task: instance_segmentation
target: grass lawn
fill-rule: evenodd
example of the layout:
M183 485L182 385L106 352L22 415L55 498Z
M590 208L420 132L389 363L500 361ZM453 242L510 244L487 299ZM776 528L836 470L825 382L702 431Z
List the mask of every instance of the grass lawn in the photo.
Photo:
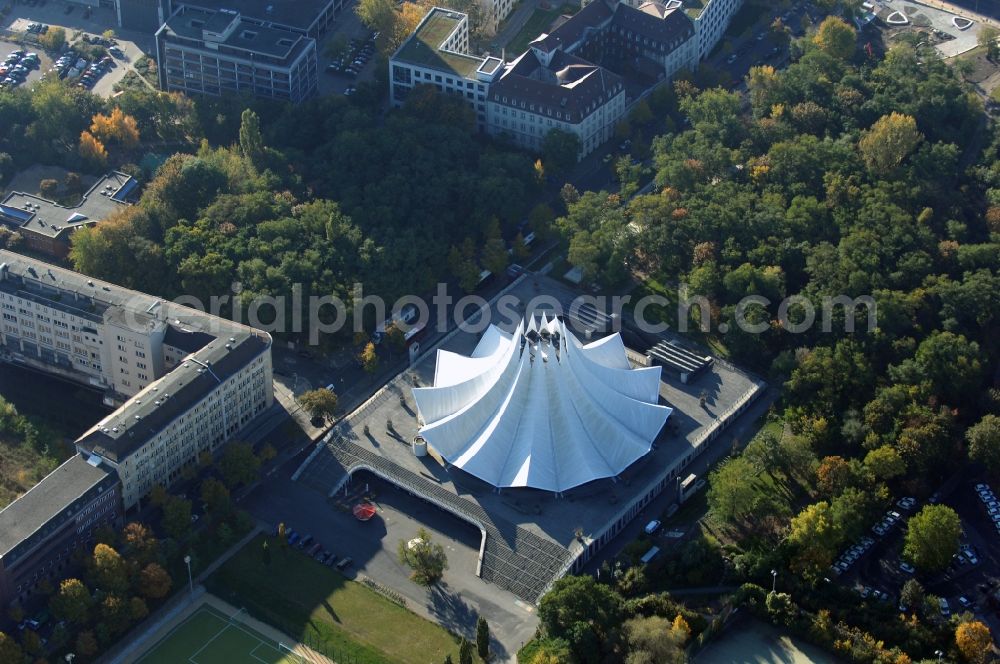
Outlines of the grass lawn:
M228 664L235 661L258 662L265 664L297 664L302 661L300 657L279 649L278 644L257 633L244 625L233 622L212 607L202 606L156 645L152 650L139 660L139 664L175 664L179 662L191 662L195 664ZM290 647L295 644L284 644Z
M506 49L507 53L514 55L520 54L527 49L529 43L537 37L543 32L547 31L552 22L563 13L562 7L546 11L540 9L536 9L527 21L519 33L507 44Z
M397 605L359 584L293 550L282 550L274 538L270 538L271 564L265 568L260 552L265 537L260 536L228 561L209 579L207 586L215 594L238 606L245 607L250 614L338 661L349 661L355 664L380 664L442 662L448 653L458 662L456 639L449 632Z

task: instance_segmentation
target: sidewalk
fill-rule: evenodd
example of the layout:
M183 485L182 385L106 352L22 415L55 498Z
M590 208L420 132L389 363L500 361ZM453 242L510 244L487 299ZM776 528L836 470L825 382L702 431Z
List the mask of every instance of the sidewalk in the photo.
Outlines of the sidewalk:
M989 17L966 8L955 5L951 3L938 0L913 0L914 2L954 14L975 20L987 25L995 27L1000 27L1000 22Z

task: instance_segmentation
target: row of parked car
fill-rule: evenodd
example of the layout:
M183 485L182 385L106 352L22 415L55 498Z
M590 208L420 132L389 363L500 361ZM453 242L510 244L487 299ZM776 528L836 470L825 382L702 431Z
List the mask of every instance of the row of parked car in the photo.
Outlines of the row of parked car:
M839 576L844 573L874 545L876 540L869 536L863 536L855 543L841 553L833 564L831 570L834 575ZM879 537L885 536L902 518L901 512L894 510L889 510L879 522L872 527L872 532ZM911 497L904 497L897 501L896 505L900 510L909 511L916 505L916 500Z
M883 517L880 522L872 527L872 532L879 537L885 536L901 519L902 515L897 510L889 510ZM897 505L900 509L907 510L911 509L916 503L915 498L907 497L897 501Z
M322 544L314 539L312 535L299 533L288 527L285 533L287 544L298 549L321 564L343 571L353 564L353 559L349 557L339 558L333 553L323 548ZM273 534L278 537L278 528L276 527Z
M114 59L107 55L95 62L89 62L86 58L78 57L75 51L70 50L60 57L47 72L46 76L57 76L61 79L68 78L72 80L79 79L77 83L78 87L90 88L109 70L115 66Z
M7 87L14 87L24 82L31 70L40 67L40 58L36 53L28 52L18 49L8 54L0 67L0 86Z
M45 34L49 31L49 26L45 24L37 22L30 22L27 27L27 32L37 34Z
M332 62L327 68L328 73L341 73L351 76L356 76L367 63L370 58L374 56L375 50L375 40L378 36L379 32L371 32L365 40L354 39L350 40L348 53L339 59Z
M1000 502L990 486L984 483L980 483L975 485L976 492L989 518L993 523L999 535L1000 533Z
M871 548L874 544L875 540L867 536L863 536L858 542L843 552L841 554L834 563L832 569L833 573L838 576L843 573Z

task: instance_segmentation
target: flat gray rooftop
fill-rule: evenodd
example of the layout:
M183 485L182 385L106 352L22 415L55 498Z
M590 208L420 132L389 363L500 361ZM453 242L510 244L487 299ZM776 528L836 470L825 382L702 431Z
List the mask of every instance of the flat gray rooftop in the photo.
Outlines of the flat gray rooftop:
M0 512L0 557L6 556L15 547L30 537L68 506L102 481L112 472L102 465L90 465L82 455L75 455Z
M245 53L247 58L251 60L253 54L261 54L283 60L294 60L307 46L310 40L295 32L256 24L247 21L241 12L237 26L225 40L220 42L212 42L224 46L230 55L237 51ZM196 42L201 48L206 48L202 28L221 30L231 22L233 16L221 12L193 7L185 7L168 18L157 34L168 38L173 37Z
M325 9L332 8L333 0L242 0L235 2L228 0L182 0L173 6L181 6L198 7L211 10L228 9L238 9L243 16L252 19L280 24L306 31Z
M382 474L395 474L418 495L431 495L477 520L484 521L489 532L482 576L532 603L581 546L575 541L577 528L587 535L599 535L629 502L646 491L666 470L693 450L695 442L716 417L757 386L754 377L717 362L688 386L664 371L660 389L661 401L675 409L650 453L622 473L617 480L599 480L564 493L561 497L545 491L529 489L506 489L499 493L491 486L457 469L446 469L430 456L416 458L409 443L419 432L411 386L432 384L436 352L428 352L410 369L389 383L379 395L346 418L336 429L340 441L327 444L303 470L299 480L326 494L343 482L348 472L358 465L374 466ZM578 294L548 278L533 276L522 281L512 292L523 304L544 293L566 304ZM469 355L478 341L476 334L459 331L439 348ZM706 405L702 408L699 395L706 393ZM515 325L499 325L510 332ZM393 433L386 431L391 419Z
M125 205L129 196L135 190L136 181L124 173L112 172L99 180L85 195L78 205L67 207L35 195L19 192L10 193L0 206L0 215L6 224L20 226L41 234L54 237L83 225L92 225L107 218L114 212Z

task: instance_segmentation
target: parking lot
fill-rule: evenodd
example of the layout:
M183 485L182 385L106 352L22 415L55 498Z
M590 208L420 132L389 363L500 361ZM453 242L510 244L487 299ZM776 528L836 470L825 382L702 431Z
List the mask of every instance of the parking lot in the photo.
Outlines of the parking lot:
M377 32L368 32L360 36L349 38L346 44L335 50L340 51L324 69L325 74L338 78L343 77L352 81L343 89L343 94L350 96L356 92L356 86L352 83L360 76L371 73L370 61L375 60Z
M373 45L366 61L356 68L356 73L352 74L346 71L356 60L355 53L367 44L372 44L370 38L371 32L359 19L354 10L354 3L346 3L338 15L335 26L319 45L318 61L319 77L318 89L320 95L343 94L349 89L356 89L357 83L374 80L378 57ZM329 69L329 65L340 62L340 71ZM352 48L352 41L357 43Z
M842 551L831 570L831 578L848 588L853 588L864 601L885 603L900 611L919 611L919 607L907 607L900 601L900 591L906 581L914 577L923 585L927 593L943 600L940 606L926 618L944 620L956 613L971 612L988 624L996 635L1000 626L1000 598L997 594L1000 583L1000 562L995 557L1000 530L1000 504L987 483L963 477L947 484L944 489L923 502L908 498L901 499L872 525L867 533ZM926 502L945 504L955 510L961 520L963 529L959 549L947 571L934 575L919 575L901 556L907 519L922 508Z
M68 42L95 42L101 39L103 31L116 28L116 20L112 10L105 8L87 8L68 3L49 2L31 6L20 4L14 5L2 27L13 32L29 32L30 24L40 24L50 29L61 26L65 31ZM104 97L109 97L114 94L114 86L123 78L134 62L144 55L144 49L152 50L152 36L142 36L127 32L116 34L113 41L122 52L121 57L113 56L114 66L106 68L99 76L93 76L93 83L89 88L94 94ZM36 46L22 47L8 40L5 44L11 44L10 50L0 51L0 56L17 48L38 53L42 61L40 68L27 78L26 86L30 85L50 69L58 55L54 58ZM94 63L88 61L84 69Z
M40 79L51 63L51 59L43 52L22 47L15 43L7 41L0 41L0 56L3 60L0 66L0 87L7 88L12 88L24 85L28 86Z

